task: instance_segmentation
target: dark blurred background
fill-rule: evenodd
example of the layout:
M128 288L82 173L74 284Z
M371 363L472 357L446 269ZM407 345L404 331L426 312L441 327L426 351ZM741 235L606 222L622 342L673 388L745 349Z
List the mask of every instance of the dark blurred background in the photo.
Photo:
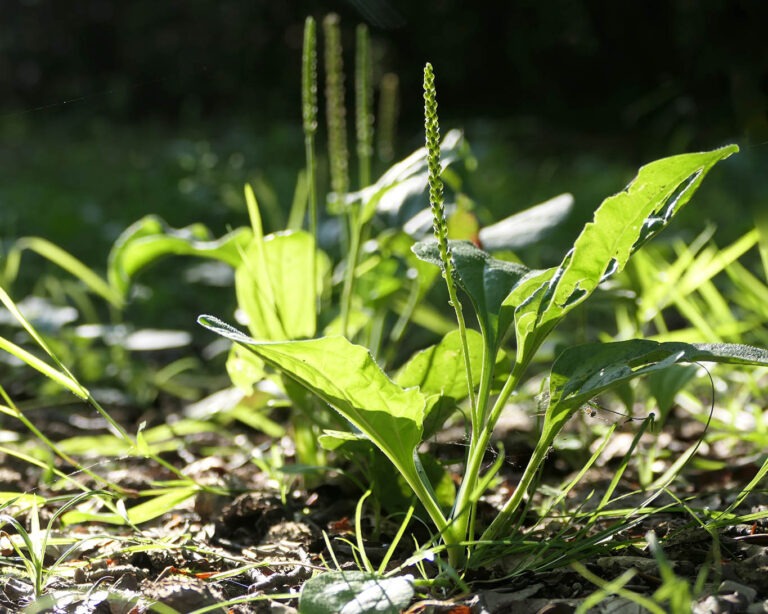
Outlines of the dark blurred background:
M159 213L176 227L203 220L217 234L246 221L241 185L251 181L266 213L268 229L281 227L303 159L300 113L301 43L304 17L339 13L343 30L347 84L351 94L355 25L366 22L371 31L377 78L390 71L400 78L400 106L396 156L403 157L422 143L422 69L427 60L435 66L442 127L463 127L480 164L464 188L490 218L499 218L568 190L576 196L576 211L563 240L568 242L604 197L621 189L641 164L662 156L738 142L743 151L720 167L685 214L694 234L709 220L722 226L723 240L733 239L751 224L751 214L765 202L764 170L768 151L768 56L765 45L768 3L763 0L652 0L622 3L581 0L483 2L382 0L165 0L77 0L8 0L2 4L0 47L0 243L28 234L47 236L97 267L124 226L148 213ZM550 249L559 258L560 245Z
M79 112L125 122L155 118L173 123L225 115L245 115L265 121L295 120L298 114L300 49L304 16L338 12L346 26L350 66L355 23L368 22L376 44L377 67L399 74L404 94L401 116L407 125L419 123L421 69L427 60L436 67L442 109L448 118L502 118L530 116L555 128L622 139L626 147L638 138L647 149L663 148L670 140L706 144L728 138L766 138L766 93L768 89L768 61L764 30L768 20L768 3L760 0L653 0L625 3L580 0L487 2L378 0L297 0L292 2L230 0L134 1L108 0L17 0L4 3L0 34L0 84L4 115L42 109L48 114L66 113L74 106Z

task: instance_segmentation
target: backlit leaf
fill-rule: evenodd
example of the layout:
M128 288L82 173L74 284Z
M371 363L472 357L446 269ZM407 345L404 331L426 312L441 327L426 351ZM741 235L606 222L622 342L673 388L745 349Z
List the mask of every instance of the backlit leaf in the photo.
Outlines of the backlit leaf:
M212 316L200 316L198 322L205 327L248 348L266 363L320 397L361 432L388 457L425 504L435 503L434 494L415 455L416 449L422 439L422 429L425 407L425 396L416 388L404 389L388 378L365 348L353 344L343 337L338 336L307 340L279 342L259 342ZM439 522L440 512L434 505L429 511L435 521Z
M123 297L127 294L132 278L141 270L160 259L172 255L182 255L204 257L220 260L234 267L240 262L240 254L251 239L252 233L248 228L240 228L217 240L213 239L209 230L201 224L196 224L180 229L171 228L161 219L154 215L148 215L128 227L116 241L110 253L108 263L108 278L111 287Z
M555 360L550 377L549 407L546 413L542 437L553 438L565 422L578 407L600 393L637 377L661 370L678 363L713 362L741 365L768 366L768 350L740 344L690 344L678 342L660 342L636 339L611 343L597 343L575 346L567 349Z
M395 381L404 388L418 386L425 395L438 394L460 400L468 395L468 391L462 354L460 333L456 330L447 334L438 344L429 347L415 354L398 372ZM467 343L475 377L474 385L479 384L479 379L483 348L481 335L477 331L467 330Z
M528 362L549 333L569 311L588 298L601 282L623 269L632 253L664 228L679 209L688 202L708 171L719 161L726 158L739 149L735 146L729 146L710 152L678 155L653 162L641 168L636 178L621 192L606 199L594 214L593 221L587 224L559 266L531 277L513 290L503 303L505 307L514 307L518 363L524 365Z
M316 323L315 312L315 286L313 282L313 253L315 246L312 236L302 231L268 235L262 240L255 238L245 251L242 263L236 270L235 279L238 303L248 318L248 325L252 334L260 339L277 340L305 338L314 336ZM327 267L327 259L318 257L317 262L324 271Z

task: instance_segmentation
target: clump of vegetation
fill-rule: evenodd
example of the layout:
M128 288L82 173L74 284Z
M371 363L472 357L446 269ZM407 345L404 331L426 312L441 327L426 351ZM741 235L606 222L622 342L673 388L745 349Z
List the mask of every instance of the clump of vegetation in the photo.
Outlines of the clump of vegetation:
M444 596L471 589L471 577L495 564L507 577L569 565L598 588L583 607L616 593L654 611L684 611L702 590L706 575L692 588L673 571L654 534L643 535L662 577L661 587L650 598L627 591L628 573L607 584L577 561L616 538L616 551L628 546L616 536L656 511L651 505L664 494L708 532L746 520L735 511L768 471L768 462L723 510L694 511L673 492L673 482L698 452L701 436L660 472L653 465L658 446L639 459L641 502L616 512L618 484L653 427L653 412L644 416L610 483L588 511L570 505L568 497L606 448L618 424L605 429L595 450L582 461L575 475L555 490L538 487L545 462L573 416L601 395L614 394L632 411L643 378L662 427L677 396L707 362L768 367L768 352L747 343L711 279L759 241L759 230L725 251L679 247L679 261L655 269L663 255L639 250L669 225L715 165L738 151L736 146L670 157L644 165L626 189L605 199L555 267L531 269L517 256L566 218L571 204L567 195L480 229L453 163L475 163L461 133L451 131L441 139L434 71L429 63L424 68L425 147L389 168L371 184L374 148L372 74L367 30L358 28L355 81L358 190L351 191L338 18L325 19L326 108L331 186L323 207L319 196L316 22L305 23L302 112L306 159L286 228L267 235L253 188L244 188L250 224L217 239L201 224L173 230L156 216L147 216L126 230L112 247L106 278L40 237L20 240L5 257L3 285L16 281L21 252L29 249L55 262L110 305L115 322L130 299L135 276L163 256L182 255L218 261L232 269L240 324L249 334L225 322L230 316L200 315L199 324L233 342L225 364L231 382L211 413L245 423L275 439L290 433L296 465L288 468L275 445L270 455L252 453L253 463L277 484L279 506L288 506L291 472L303 475L305 485L317 484L328 469L341 469L360 489L349 546L357 571L339 564L330 538L324 533L325 552L311 561L288 559L285 564L305 568L324 561L322 573L301 578L301 612L399 612L418 594ZM15 492L2 498L6 564L26 574L20 599L39 612L56 596L57 574L102 531L73 542L49 565L45 554L58 525L117 525L130 530L123 553L169 547L161 539L144 534L141 527L192 499L200 518L239 490L222 480L211 484L166 458L187 433L214 432L217 425L206 417L129 431L63 363L52 339L40 334L4 289L0 300L46 359L12 339L0 336L0 347L91 405L111 432L85 441L54 441L20 409L2 387L2 411L30 429L47 459L4 447L2 453L46 469L53 490L67 491L44 530L37 511L60 500ZM505 450L493 433L515 397L540 411L532 451L514 487L504 486ZM105 455L144 460L163 470L165 476L140 491L114 482L78 459L77 446ZM607 299L611 314L597 330L558 333L588 299ZM439 457L431 441L454 425L464 434L465 452L459 463ZM766 319L760 284L754 283L738 305L758 323ZM217 581L247 577L258 565L241 553L232 565L213 574ZM375 565L365 538L384 534L382 514L398 519ZM673 306L693 324L676 339L662 313ZM169 608L116 588L110 597L140 608ZM174 546L210 559L223 556L186 540ZM241 594L209 606L238 605L272 596ZM562 525L543 540L544 525L555 518ZM653 285L662 272L681 284ZM392 125L394 109L387 103L383 124ZM282 420L274 420L274 407L288 408ZM713 415L698 413L706 431ZM72 589L71 604L88 598ZM455 202L446 202L446 183Z

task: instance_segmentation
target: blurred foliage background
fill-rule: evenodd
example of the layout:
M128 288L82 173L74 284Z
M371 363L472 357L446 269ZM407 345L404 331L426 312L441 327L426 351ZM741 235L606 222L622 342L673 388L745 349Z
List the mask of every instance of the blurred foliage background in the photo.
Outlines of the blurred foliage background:
M371 30L377 76L394 72L400 79L400 107L396 157L402 157L422 144L422 69L427 60L435 65L443 129L463 127L480 164L464 185L484 221L499 218L568 190L576 196L576 212L561 238L569 242L602 199L622 188L641 164L662 156L738 142L743 151L717 170L675 228L694 236L710 221L718 225L722 243L745 231L766 201L764 173L768 159L768 62L762 30L768 21L768 4L760 0L651 0L641 3L614 3L580 0L486 2L379 0L212 1L18 0L4 3L0 43L0 242L31 234L46 236L98 268L118 232L145 213L157 212L177 227L202 220L217 234L246 222L241 184L252 181L272 229L281 227L290 204L297 171L304 165L300 125L300 57L304 17L337 12L342 18L350 108L355 24L366 22ZM558 237L542 257L560 259Z
M765 131L766 59L762 29L768 21L768 6L759 0L731 1L653 0L625 5L587 0L522 1L470 3L457 0L437 0L427 3L398 0L296 0L292 2L225 0L150 1L86 0L65 3L54 0L19 0L5 4L0 34L0 79L6 112L71 102L87 113L124 121L147 120L180 121L232 114L293 121L299 89L297 74L304 16L338 12L348 27L347 49L351 55L355 22L367 22L374 33L378 68L399 74L405 95L402 116L409 125L419 124L421 67L429 59L439 73L442 105L453 118L532 116L553 126L622 138L628 148L627 136L682 144ZM661 146L646 144L655 156Z

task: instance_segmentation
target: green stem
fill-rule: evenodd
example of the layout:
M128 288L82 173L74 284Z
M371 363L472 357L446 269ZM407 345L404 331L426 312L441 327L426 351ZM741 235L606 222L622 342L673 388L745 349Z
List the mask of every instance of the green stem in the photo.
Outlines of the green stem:
M454 308L458 325L460 337L462 342L462 354L464 362L466 379L467 377L470 407L473 414L476 413L476 402L468 344L467 339L467 330L463 314L463 310L461 304L458 299L455 287L452 280L453 268L451 265L450 270L446 270L445 276L449 294L449 302ZM448 282L449 278L452 282Z
M530 485L535 477L539 467L547 456L551 441L540 438L521 478L512 495L507 501L497 516L481 537L481 541L490 541L499 538L511 525L513 517ZM484 433L484 445L488 444L490 435L504 408L510 395L516 388L530 362L533 352L531 351L527 360L516 363L510 376L505 383L489 416L488 428Z
M470 452L474 449L472 442L477 441L483 431L493 432L493 428L486 425L495 361L495 352L484 344L483 360L481 370L481 378L478 392L476 409L473 418ZM468 523L465 533L467 541L474 541L477 497L472 494L476 491L480 476L478 471L473 472L467 472L465 478L469 483L466 488L469 498ZM485 446L478 455L481 460L484 456Z
M506 402L519 381L523 371L515 368L507 380L489 416L488 422L479 429L474 428L470 442L467 464L462 482L456 497L451 517L457 528L457 532L461 532L467 539L472 540L474 536L474 531L471 520L473 516L472 511L475 505L478 494L475 492L479 481L485 451L489 446L494 427L501 413L499 408L503 408Z
M348 218L350 242L345 271L341 302L341 311L342 333L344 336L349 337L349 333L348 328L354 290L355 272L357 267L359 256L361 240L361 236L363 231L362 225L359 220L359 211L357 205L352 205L349 209Z
M478 431L484 430L487 421L491 387L493 377L495 362L495 348L489 348L485 343L482 360L480 384L477 395L476 404L476 412L473 418L474 422L472 426Z
M317 206L316 169L314 135L305 135L305 150L307 165L308 197L309 201L309 231L313 238L315 245L311 255L312 261L312 282L314 286L314 292L316 308L316 313L319 314L320 310L320 300L321 296L318 285L318 272L317 259L318 237Z
M549 443L541 439L537 444L533 454L526 467L523 474L512 495L507 501L502 509L481 537L481 541L493 541L502 537L511 524L515 514L537 473L549 450Z
M406 481L413 491L418 500L421 502L434 524L448 546L456 545L459 541L453 538L454 533L451 530L451 526L440 508L428 479L423 470L414 462L412 467L405 467L395 461L390 457L399 473Z

